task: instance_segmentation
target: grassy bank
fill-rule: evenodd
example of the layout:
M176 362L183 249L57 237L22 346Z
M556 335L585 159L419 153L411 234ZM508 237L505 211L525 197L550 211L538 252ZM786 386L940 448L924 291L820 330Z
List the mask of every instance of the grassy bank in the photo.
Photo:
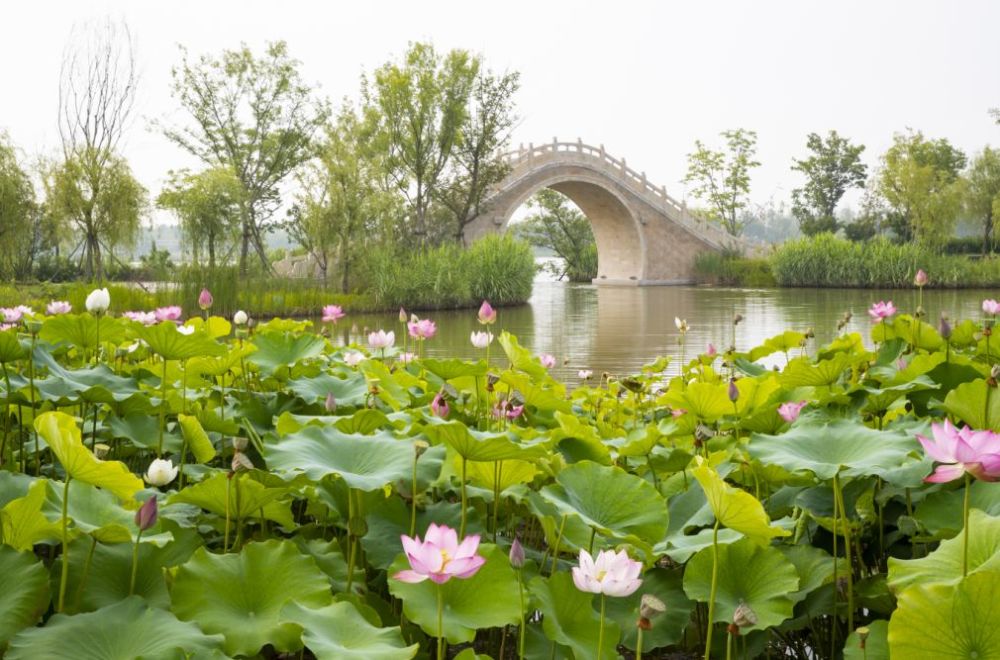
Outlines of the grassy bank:
M695 264L695 270L699 280L716 285L749 287L753 288L774 287L776 283L769 261L765 258L748 258L730 254L707 252L697 256Z

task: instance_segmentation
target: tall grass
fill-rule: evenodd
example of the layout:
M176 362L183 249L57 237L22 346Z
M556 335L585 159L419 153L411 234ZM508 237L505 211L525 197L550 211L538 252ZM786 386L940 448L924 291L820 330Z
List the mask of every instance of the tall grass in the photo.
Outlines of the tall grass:
M882 288L913 288L913 277L919 268L930 274L930 287L967 288L995 286L1000 284L1000 260L992 259L976 260L961 256L940 254L914 243L896 244L883 237L864 242L853 242L838 238L829 233L787 242L776 249L769 260L778 286Z
M697 255L694 266L695 272L699 280L719 285L750 287L757 288L774 287L776 283L770 262L765 258L748 258L730 254L714 252L704 252Z

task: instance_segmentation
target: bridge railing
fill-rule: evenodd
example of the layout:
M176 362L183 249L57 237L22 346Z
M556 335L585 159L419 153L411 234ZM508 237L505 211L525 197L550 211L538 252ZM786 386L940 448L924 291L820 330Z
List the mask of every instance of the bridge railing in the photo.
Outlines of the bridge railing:
M718 227L691 214L684 202L679 202L667 194L665 185L656 186L649 181L645 172L639 172L628 166L624 158L618 159L607 153L603 145L596 146L587 144L579 139L575 142L563 142L553 139L554 141L538 145L530 144L526 147L522 144L519 148L501 155L515 173L522 168L530 170L556 156L564 154L574 154L596 159L612 170L629 184L633 190L645 195L648 203L668 211L672 211L671 215L681 224L726 247L732 246L740 241Z

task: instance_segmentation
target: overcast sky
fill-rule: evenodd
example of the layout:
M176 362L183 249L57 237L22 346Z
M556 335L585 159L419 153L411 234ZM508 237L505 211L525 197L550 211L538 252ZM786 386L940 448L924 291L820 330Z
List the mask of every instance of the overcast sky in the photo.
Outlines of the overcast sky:
M1000 131L986 111L1000 105L1000 1L865 1L601 2L506 1L296 2L174 0L153 2L32 0L5 4L0 33L0 125L27 154L56 153L56 100L61 52L74 23L108 16L127 20L136 38L142 75L137 118L123 148L139 179L156 195L168 169L193 165L186 155L148 127L150 118L184 119L169 93L170 67L179 61L178 43L197 54L238 47L242 41L258 52L267 41L286 40L293 56L302 61L304 77L331 99L357 95L359 75L404 52L408 41L431 40L439 49L466 48L483 54L489 68L522 72L516 144L561 139L601 144L680 199L687 155L697 138L716 145L719 131L740 126L758 131L760 168L754 172L752 195L757 202L785 200L800 180L789 168L792 158L803 154L806 134L833 129L867 146L866 161L872 165L896 132L910 126L932 137L945 137L971 154L987 143L1000 144Z

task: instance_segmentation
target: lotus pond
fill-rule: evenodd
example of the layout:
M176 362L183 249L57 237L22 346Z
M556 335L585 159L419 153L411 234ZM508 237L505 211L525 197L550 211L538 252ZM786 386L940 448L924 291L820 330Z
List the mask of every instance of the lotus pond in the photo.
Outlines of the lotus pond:
M365 346L339 346L328 338L337 317L318 330L309 322L276 319L251 327L208 315L153 323L109 314L97 304L95 313L28 314L0 334L4 413L0 428L0 655L6 658L116 659L209 657L378 659L435 658L889 658L1000 658L1000 483L1000 393L996 393L1000 344L991 328L999 306L981 318L935 322L875 306L869 336L845 332L819 348L802 333L786 331L747 351L703 353L682 345L628 377L592 375L567 385L549 375L550 357L534 355L485 316L479 360L426 357L434 325L411 320L409 338L375 334ZM787 357L780 369L761 366L776 353Z

